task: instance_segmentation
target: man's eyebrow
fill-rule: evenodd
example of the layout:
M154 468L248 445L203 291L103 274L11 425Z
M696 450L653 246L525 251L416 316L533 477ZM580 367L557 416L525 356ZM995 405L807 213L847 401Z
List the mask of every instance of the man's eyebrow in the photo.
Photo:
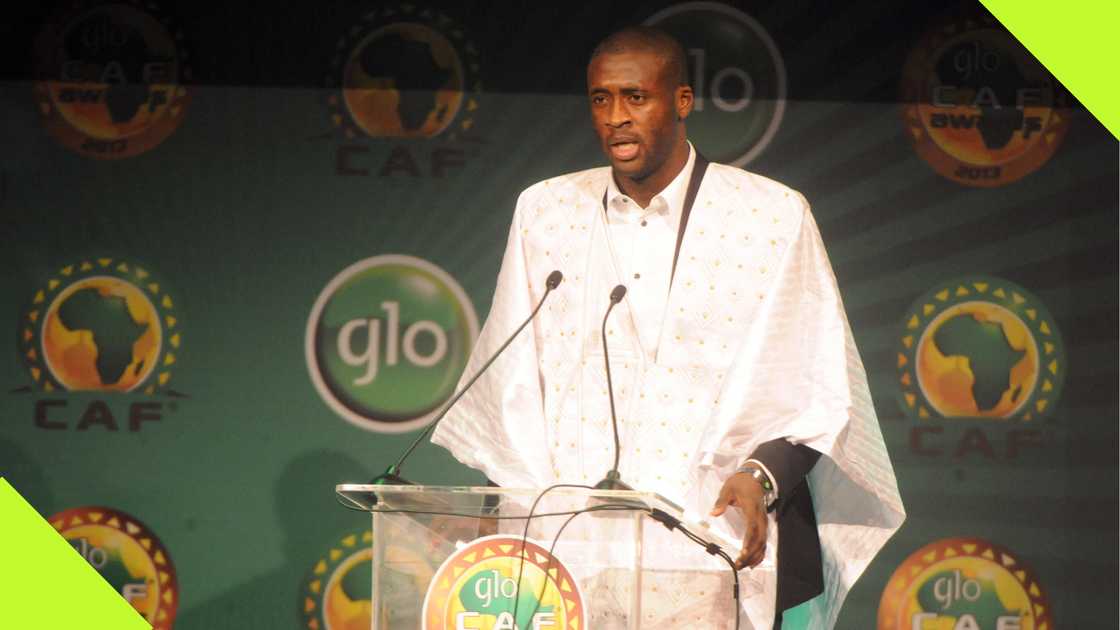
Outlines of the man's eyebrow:
M620 93L629 94L640 92L647 92L651 90L649 88L631 84L619 87L617 89ZM602 86L593 86L589 89L589 93L607 93L612 92L610 88Z

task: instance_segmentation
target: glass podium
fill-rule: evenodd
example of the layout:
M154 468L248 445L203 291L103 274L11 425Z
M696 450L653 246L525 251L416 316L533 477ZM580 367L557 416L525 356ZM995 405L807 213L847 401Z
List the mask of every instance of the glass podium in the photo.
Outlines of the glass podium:
M657 609L688 610L688 601L664 605L675 596L676 585L695 585L705 578L714 585L710 591L725 590L722 606L733 615L732 574L727 562L663 523L680 523L704 543L715 543L733 557L739 544L720 535L661 495L632 491L604 491L575 486L557 486L543 493L538 489L341 484L336 487L337 499L349 508L370 513L372 524L372 588L371 627L376 630L395 629L566 629L613 630L668 627L664 613Z

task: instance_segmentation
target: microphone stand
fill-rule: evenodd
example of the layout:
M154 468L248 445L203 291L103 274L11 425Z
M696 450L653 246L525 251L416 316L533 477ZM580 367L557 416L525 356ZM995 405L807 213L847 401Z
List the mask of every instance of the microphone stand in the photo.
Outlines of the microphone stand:
M614 442L615 450L613 467L607 472L605 477L593 487L598 490L633 490L633 488L621 480L621 476L619 471L620 449L620 444L609 359L606 330L606 322L613 307L622 300L628 289L623 285L619 284L612 291L610 295L610 304L603 319L601 334L606 372Z
M395 463L387 468L385 472L373 479L370 484L379 485L414 485L409 481L399 475L404 462L419 445L424 440L430 435L458 400L466 393L513 341L519 334L535 317L552 291L559 285L563 278L562 272L555 270L546 278L546 290L538 303L529 316L476 372L472 378L452 396L438 415L412 443Z

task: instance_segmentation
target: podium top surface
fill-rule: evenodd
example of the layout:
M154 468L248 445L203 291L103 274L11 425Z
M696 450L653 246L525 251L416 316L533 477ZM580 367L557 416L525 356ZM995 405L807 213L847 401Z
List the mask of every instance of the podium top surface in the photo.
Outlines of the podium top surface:
M461 510L471 511L476 505L493 505L497 502L529 505L541 495L542 488L509 488L486 486L445 486L358 484L339 484L334 488L339 499L350 507L367 511L388 512L412 511L423 512L430 508L443 507L447 510L430 510L434 512L446 511L457 512ZM573 485L550 488L541 503L568 503L592 500L605 504L615 503L632 507L641 505L650 509L657 508L679 519L685 513L679 505L656 493L627 490L598 490Z
M351 509L381 514L422 515L441 515L488 519L516 520L528 518L531 510L534 519L568 516L585 511L612 512L620 516L641 513L650 514L655 508L678 520L694 534L730 549L736 549L740 543L720 528L713 528L703 515L687 511L672 501L657 493L628 490L600 490L577 486L563 486L550 489L536 505L532 507L543 490L539 488L512 488L481 486L435 486L413 485L339 484L334 488L339 502Z

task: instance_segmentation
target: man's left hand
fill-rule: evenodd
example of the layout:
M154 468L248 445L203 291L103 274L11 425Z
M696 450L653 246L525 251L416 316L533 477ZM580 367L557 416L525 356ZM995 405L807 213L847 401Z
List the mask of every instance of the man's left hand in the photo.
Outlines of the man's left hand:
M725 481L711 512L711 516L722 516L730 505L738 507L743 516L746 527L741 551L736 561L736 568L755 567L764 559L766 545L768 521L763 500L763 489L760 483L748 473L735 473Z

